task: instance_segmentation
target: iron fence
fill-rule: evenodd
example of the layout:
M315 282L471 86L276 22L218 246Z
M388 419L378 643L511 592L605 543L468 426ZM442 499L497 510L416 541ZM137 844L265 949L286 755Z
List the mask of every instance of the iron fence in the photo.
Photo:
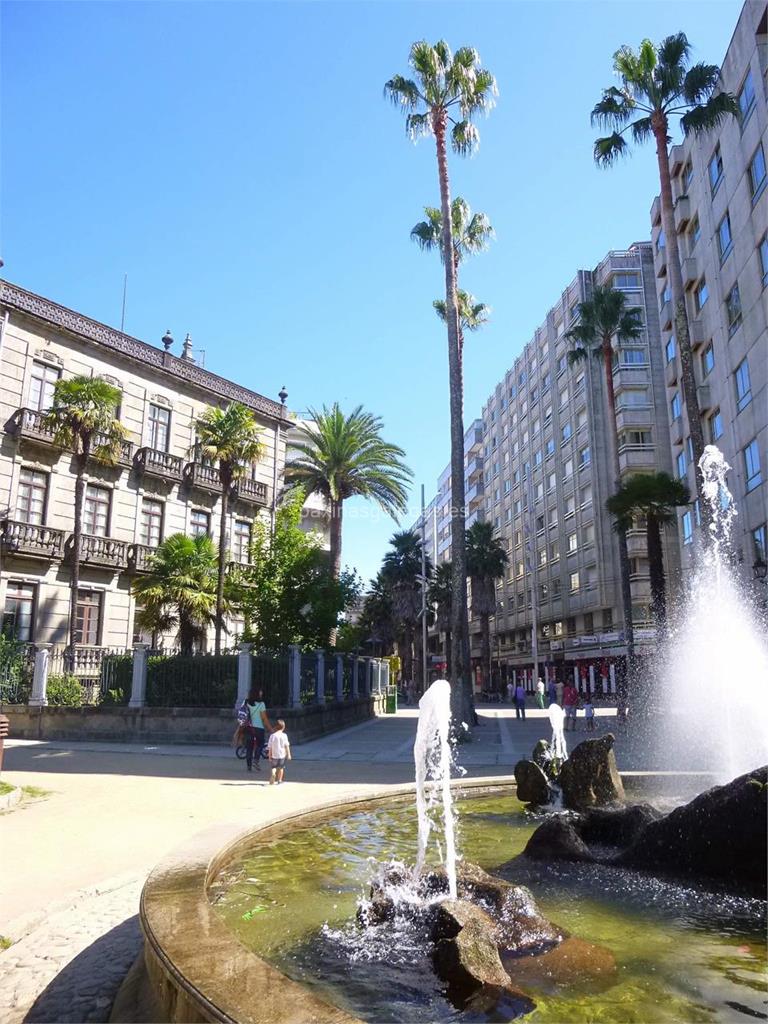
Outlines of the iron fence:
M300 704L305 705L314 702L316 698L317 678L317 656L313 653L301 654L300 665Z
M324 682L323 691L326 704L336 700L336 658L332 655L326 655L324 662Z
M237 695L237 656L204 654L184 655L150 652L147 659L146 706L163 707L202 707L217 708L234 707Z
M102 704L119 705L127 705L130 699L132 685L133 667L133 652L125 652L118 654L110 654L104 657L101 664L100 681L100 700Z
M353 659L345 655L342 660L343 674L342 694L344 699L350 699L352 695L352 685L353 663Z
M24 704L28 702L31 690L35 655L33 645L20 642L0 636L0 706L7 704Z
M289 706L291 701L289 689L289 662L287 654L272 655L268 654L252 654L251 659L251 685L258 690L263 690L266 705L270 708L285 707Z

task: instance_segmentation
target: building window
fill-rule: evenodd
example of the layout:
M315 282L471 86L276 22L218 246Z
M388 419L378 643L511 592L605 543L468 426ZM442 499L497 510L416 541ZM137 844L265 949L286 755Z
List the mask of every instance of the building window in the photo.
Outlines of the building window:
M662 228L660 231L656 241L656 253L659 254L665 249L666 245L665 233Z
M537 450L534 455L534 467L539 467L542 463L542 450Z
M719 144L718 143L708 165L708 173L711 191L713 196L719 187L723 177L723 162Z
M556 486L556 477L555 473L550 473L547 478L547 491L553 491Z
M553 439L548 439L545 444L545 453L547 458L553 455L555 450L555 444Z
M727 211L719 224L717 230L718 249L721 264L725 260L730 253L733 245L729 214Z
M569 389L565 388L559 392L559 402L561 410L567 405L569 396L568 390Z
M10 580L7 586L2 626L2 633L24 643L31 642L33 638L34 614L36 599L36 585Z
M669 363L675 358L676 352L676 340L674 335L668 339L665 348L666 362Z
M563 470L563 474L565 478L569 477L573 474L574 468L573 459L569 457L564 464Z
M696 312L700 312L702 308L708 299L708 288L705 277L704 279L703 277L694 290L694 300Z
M206 535L210 535L210 523L211 517L208 511L193 509L190 515L190 532L193 537Z
M693 219L689 233L690 236L689 249L692 249L700 238L701 232L700 221L697 214Z
M640 289L640 274L632 272L624 272L613 274L613 287L616 289Z
M686 475L687 465L685 452L681 451L677 456L676 463L677 461L677 475L679 479L684 479Z
M768 562L768 552L766 536L766 525L764 524L757 528L752 532L753 548L754 556L756 561Z
M727 321L728 321L729 335L732 335L738 328L742 320L742 309L738 284L735 284L726 297L725 302Z
M742 126L746 123L755 105L755 94L751 71L750 69L747 74L741 89L738 95L738 101Z
M43 525L44 521L47 500L48 474L34 470L22 467L20 475L17 505L17 517L20 521L32 525Z
M32 374L30 382L29 397L28 403L30 408L41 411L50 409L53 403L55 384L60 379L61 373L60 369L35 360L32 365Z
M563 425L561 432L562 442L566 442L571 438L572 434L571 423L567 423Z
M682 517L683 539L683 543L687 545L691 543L693 538L693 526L691 512L686 510Z
M94 646L99 644L99 630L101 614L102 593L94 591L79 590L77 599L76 620L76 627L79 634L79 643Z
M167 452L169 448L170 430L170 410L164 407L151 404L149 408L149 447L162 452Z
M161 543L163 530L163 502L146 498L142 500L140 530L140 542L145 546L156 547Z
M576 552L578 547L577 539L577 535L575 532L568 535L567 540L567 547L568 553L572 553Z
M751 389L751 385L748 362L746 357L735 370L735 382L738 412L742 410L752 401Z
M566 498L565 507L565 518L569 518L575 514L575 499L572 495Z
M580 503L582 508L591 503L593 499L593 494L591 484L581 490L580 495Z
M580 468L590 465L591 459L591 453L589 447L585 447L579 451L579 464Z
M89 484L86 490L83 527L85 533L95 536L104 537L108 536L111 490L100 486Z
M567 366L567 356L564 354L558 357L556 368L556 375L559 377L566 370Z
M672 398L670 405L671 416L673 420L681 416L682 408L681 398L679 391L675 391Z
M715 363L713 342L711 340L704 350L701 357L702 371L702 375L705 379L709 375L714 367Z
M683 169L683 181L685 189L689 187L693 178L693 165L691 160L689 159L686 163Z
M580 590L580 576L578 570L569 574L569 588L571 593L574 593Z
M723 433L722 417L720 409L717 409L711 416L709 420L710 434L711 443L714 443L722 437Z
M627 348L621 350L621 360L624 365L644 365L648 362L646 350L637 348Z
M759 451L757 440L753 439L744 449L744 458L746 478L746 491L750 492L762 483L762 478Z
M760 263L760 268L762 276L762 282L763 286L768 285L768 233L762 239L758 247Z
M766 168L765 156L762 144L760 144L757 149L753 157L749 167L749 173L752 201L755 202L764 189L767 175Z

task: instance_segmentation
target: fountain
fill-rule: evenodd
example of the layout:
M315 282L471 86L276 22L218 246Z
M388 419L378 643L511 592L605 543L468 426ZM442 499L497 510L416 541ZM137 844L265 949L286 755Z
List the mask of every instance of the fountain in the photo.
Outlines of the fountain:
M444 842L444 857L450 898L456 899L456 866L455 827L450 781L452 759L450 744L450 684L444 678L433 682L419 701L419 716L414 751L418 829L417 876L424 871L429 838L433 825L433 814L437 791L441 799Z

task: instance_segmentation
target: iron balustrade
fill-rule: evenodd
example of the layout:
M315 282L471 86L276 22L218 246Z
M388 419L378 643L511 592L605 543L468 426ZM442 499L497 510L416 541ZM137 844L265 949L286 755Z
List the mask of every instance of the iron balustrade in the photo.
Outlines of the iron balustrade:
M257 505L268 506L268 489L266 484L249 478L241 478L236 480L233 486L233 497L239 501L246 502Z
M55 429L49 424L45 422L46 411L36 410L28 408L20 408L14 414L12 421L12 431L19 439L30 439L40 441L52 445L56 444L55 437Z
M1 524L0 542L5 553L12 554L54 558L61 558L63 554L64 532L50 527L6 519Z
M151 546L136 543L132 544L128 547L128 570L134 573L140 573L149 572L151 568L151 560L157 549Z
M110 444L106 435L97 434L93 436L92 447L92 452L91 457L99 464L129 467L133 464L134 450L134 445L129 439L120 439L115 446ZM95 451L99 448L115 448L116 450L111 460L100 456Z
M83 563L114 568L123 568L127 566L127 542L122 541L107 537L84 534L81 538L81 545L80 558Z
M195 461L187 464L184 471L184 478L189 486L220 495L222 487L220 474L218 468L200 461Z
M139 472L161 479L176 482L180 482L182 478L182 459L169 453L149 447L143 447L138 450L134 458L134 464Z

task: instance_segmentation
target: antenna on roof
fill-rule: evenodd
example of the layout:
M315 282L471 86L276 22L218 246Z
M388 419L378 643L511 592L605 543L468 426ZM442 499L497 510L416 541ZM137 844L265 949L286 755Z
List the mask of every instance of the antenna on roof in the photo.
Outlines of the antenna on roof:
M127 284L127 272L124 275L124 282L122 302L121 324L120 329L121 333L124 333L125 316L126 306Z

